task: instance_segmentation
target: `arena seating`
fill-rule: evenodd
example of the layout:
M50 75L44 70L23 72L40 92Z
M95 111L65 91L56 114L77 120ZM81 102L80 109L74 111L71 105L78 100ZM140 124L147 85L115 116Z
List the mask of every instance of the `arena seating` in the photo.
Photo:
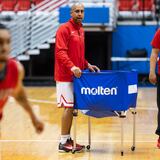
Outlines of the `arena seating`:
M0 11L14 11L16 4L16 0L1 0Z
M26 11L30 9L32 5L33 3L33 5L37 5L43 1L44 0L0 0L0 12L3 11L15 11L13 12L22 11Z
M119 0L118 3L119 12L120 11L130 11L135 10L135 5L137 8L136 10L139 11L144 11L142 10L147 11L152 11L154 7L154 0Z
M29 0L18 0L16 7L16 11L26 11L30 9L31 7L31 1Z
M134 0L119 0L119 11L131 11L134 4Z
M138 0L138 7L140 11L144 11L142 10L146 11L150 11L153 10L154 4L154 0L143 0L145 1L141 0Z
M37 5L43 1L44 0L32 0L32 2L36 5Z
M135 7L137 11L152 11L154 8L154 0L118 0L118 7L119 11L130 11L135 10ZM0 11L26 11L30 9L32 4L35 5L37 5L43 1L44 0L0 0Z

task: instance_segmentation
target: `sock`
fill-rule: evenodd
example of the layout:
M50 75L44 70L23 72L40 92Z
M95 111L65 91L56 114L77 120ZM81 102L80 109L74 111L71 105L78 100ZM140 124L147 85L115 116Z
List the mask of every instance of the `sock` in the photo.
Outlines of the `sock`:
M69 133L68 135L61 135L60 142L61 144L65 144L66 142L70 137Z

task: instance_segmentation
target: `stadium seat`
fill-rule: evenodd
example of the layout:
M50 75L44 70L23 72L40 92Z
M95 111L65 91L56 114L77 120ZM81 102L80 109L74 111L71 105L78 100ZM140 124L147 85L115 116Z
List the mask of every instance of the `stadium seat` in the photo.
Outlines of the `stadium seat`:
M138 0L138 4L139 8L138 6L139 10L140 11L144 11L142 10L147 11L152 11L154 6L154 0ZM144 3L144 4L143 5L143 3Z
M131 11L134 4L134 0L119 0L119 6L118 4L119 11Z
M31 7L31 0L18 0L17 3L16 7L16 11L26 11L30 9Z
M0 11L14 11L16 4L16 0L1 0L1 6Z
M37 5L43 1L44 0L32 0L32 2L36 5Z

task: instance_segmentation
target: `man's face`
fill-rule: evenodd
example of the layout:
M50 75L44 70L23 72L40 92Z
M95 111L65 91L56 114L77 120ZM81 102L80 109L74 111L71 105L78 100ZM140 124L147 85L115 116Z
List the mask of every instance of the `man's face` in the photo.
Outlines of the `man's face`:
M78 24L81 23L84 17L84 6L82 5L78 5L74 7L71 13L72 19L73 17L74 22Z
M0 62L6 62L8 60L9 54L11 50L11 37L9 31L6 29L0 29Z

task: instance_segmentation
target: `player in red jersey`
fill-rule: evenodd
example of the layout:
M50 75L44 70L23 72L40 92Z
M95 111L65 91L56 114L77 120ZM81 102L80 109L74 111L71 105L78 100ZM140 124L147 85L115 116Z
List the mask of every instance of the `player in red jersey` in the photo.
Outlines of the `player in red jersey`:
M160 150L160 58L157 57L159 57L160 49L160 29L158 29L154 36L154 38L153 38L151 43L152 47L152 49L150 59L150 68L149 79L152 84L156 84L157 88L157 105L158 109L157 120L157 128L155 132L158 135L157 146ZM156 76L156 65L158 62L158 73Z
M44 127L43 123L37 119L37 118L33 112L30 104L28 100L24 89L22 79L23 81L24 74L24 70L21 64L15 60L10 58L9 55L11 48L11 36L9 31L5 25L1 24L0 25L0 119L2 119L3 111L4 108L9 96L13 96L16 101L20 104L29 115L32 121L33 125L38 133L42 132Z

